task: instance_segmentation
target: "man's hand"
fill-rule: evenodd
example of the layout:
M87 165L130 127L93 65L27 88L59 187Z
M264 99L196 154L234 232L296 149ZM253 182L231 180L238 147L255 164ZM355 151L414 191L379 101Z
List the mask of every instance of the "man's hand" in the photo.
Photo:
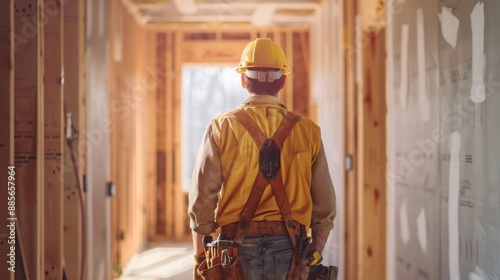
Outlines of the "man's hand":
M196 233L198 232L192 231L193 247L194 247L195 255L197 256L204 255L204 249L202 241L203 235Z
M202 242L202 237L204 236L199 234L194 231L192 231L192 235L194 251L195 253L194 258L195 264L194 262L193 273L193 279L196 280L202 280L202 276L197 273L197 270L202 261L205 259L204 248Z
M193 269L193 279L196 280L201 280L203 279L200 274L198 274L197 270L198 268L205 258L205 256L203 255L195 255L194 257L195 263Z
M329 236L330 230L324 231L318 231L312 230L312 242L309 248L309 252L313 251L315 249L322 253L323 250L327 240Z

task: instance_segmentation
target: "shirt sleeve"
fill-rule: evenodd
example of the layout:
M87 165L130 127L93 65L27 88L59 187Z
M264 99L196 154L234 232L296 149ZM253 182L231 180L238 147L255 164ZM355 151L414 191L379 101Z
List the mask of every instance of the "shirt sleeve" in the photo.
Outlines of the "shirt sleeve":
M217 227L215 220L215 210L217 206L218 194L221 188L222 182L221 162L219 149L214 140L213 135L213 126L211 122L207 128L203 137L194 168L192 178L189 194L188 214L190 219L190 225L191 229L200 234L207 235L213 232Z
M323 144L321 143L320 151L312 167L312 175L311 194L313 206L312 212L311 227L312 230L323 231L333 229L334 224L333 222L336 216L336 195L329 171Z

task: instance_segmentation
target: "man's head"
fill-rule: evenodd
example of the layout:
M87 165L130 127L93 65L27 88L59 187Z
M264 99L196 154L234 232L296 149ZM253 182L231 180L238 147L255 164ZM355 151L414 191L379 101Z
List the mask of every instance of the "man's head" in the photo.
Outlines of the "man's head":
M240 64L237 68L237 72L242 74L241 77L242 86L247 89L250 93L262 95L276 95L284 86L287 76L291 71L288 67L284 53L278 44L267 38L258 38L247 45L242 53Z

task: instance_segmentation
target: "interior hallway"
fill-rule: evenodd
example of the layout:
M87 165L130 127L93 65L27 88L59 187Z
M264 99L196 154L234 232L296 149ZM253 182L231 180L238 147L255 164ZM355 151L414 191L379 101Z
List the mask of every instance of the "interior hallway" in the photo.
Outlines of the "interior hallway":
M234 69L246 44L257 37L268 37L282 45L293 72L279 96L290 110L314 120L321 128L326 153L337 196L338 215L323 254L325 264L339 266L339 279L353 280L412 279L500 279L500 131L498 125L500 102L500 1L414 0L135 0L8 0L0 2L0 175L5 187L0 189L0 220L11 227L0 226L0 279L56 279L83 280L136 279L188 279L192 263L186 192L193 161L205 125L216 113L233 107L246 97Z

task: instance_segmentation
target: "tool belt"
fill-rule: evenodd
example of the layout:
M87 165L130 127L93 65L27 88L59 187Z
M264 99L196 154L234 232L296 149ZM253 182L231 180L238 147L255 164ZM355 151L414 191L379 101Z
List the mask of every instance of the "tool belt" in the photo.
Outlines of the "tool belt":
M287 236L288 234L285 223L282 221L253 221L250 225L246 234L247 237L252 236L261 236L265 235L280 236ZM235 238L238 227L238 222L225 225L221 227L221 232L226 234L227 238ZM295 221L292 221L294 232L294 234L298 236L302 235L305 231L305 226Z
M198 267L195 275L195 279L216 280L243 280L245 279L239 258L238 253L239 244L231 240L227 240L226 235L220 234L216 241L212 241L212 236L204 236L203 241L205 249L205 259Z

